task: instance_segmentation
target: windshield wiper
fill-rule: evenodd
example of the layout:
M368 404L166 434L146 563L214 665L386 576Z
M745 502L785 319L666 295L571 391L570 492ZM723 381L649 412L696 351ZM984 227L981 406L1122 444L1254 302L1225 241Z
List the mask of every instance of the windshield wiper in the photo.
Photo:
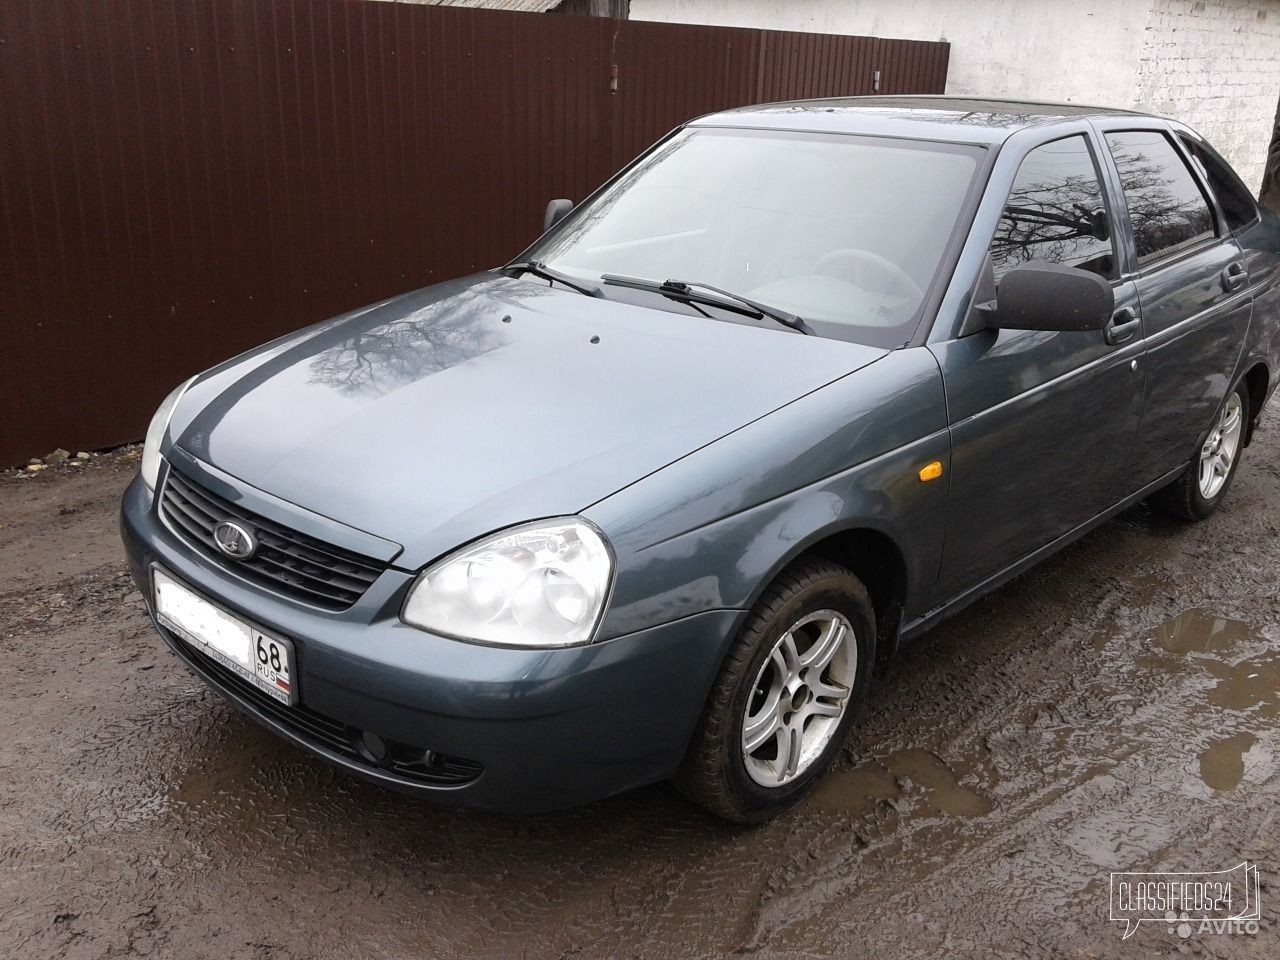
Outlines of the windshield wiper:
M813 330L800 316L741 295L699 281L685 281L669 279L661 282L623 276L607 274L601 277L604 284L623 286L658 293L673 299L716 306L759 317L771 319L778 323L803 334L813 334Z
M585 295L593 297L602 297L603 293L599 287L573 278L561 272L548 267L545 263L535 260L514 262L501 268L502 271L512 271L516 273L531 273L542 278L571 288Z

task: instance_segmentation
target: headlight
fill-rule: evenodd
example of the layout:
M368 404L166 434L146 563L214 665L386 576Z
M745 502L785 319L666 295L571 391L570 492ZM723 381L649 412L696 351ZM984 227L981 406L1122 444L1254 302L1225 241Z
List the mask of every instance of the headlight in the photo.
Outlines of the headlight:
M407 623L437 633L475 642L526 647L565 647L590 642L603 611L611 583L613 562L608 544L592 525L576 517L525 524L486 538L463 549L425 570L410 590L401 617Z
M146 433L141 462L141 476L148 489L155 490L160 464L160 447L174 409L187 388L196 377L192 377L172 391L162 402L154 414Z

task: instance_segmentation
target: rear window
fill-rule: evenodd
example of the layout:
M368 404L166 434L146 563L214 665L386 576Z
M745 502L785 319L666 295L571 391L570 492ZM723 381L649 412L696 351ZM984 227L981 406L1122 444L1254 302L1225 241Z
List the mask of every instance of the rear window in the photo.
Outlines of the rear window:
M1187 166L1167 136L1157 131L1125 131L1106 134L1106 140L1117 165L1132 227L1139 264L1146 264L1181 251L1215 235L1213 218L1207 201Z
M1228 228L1234 232L1255 222L1260 215L1252 196L1236 174L1222 159L1199 143L1187 137L1180 138L1214 193L1223 212Z

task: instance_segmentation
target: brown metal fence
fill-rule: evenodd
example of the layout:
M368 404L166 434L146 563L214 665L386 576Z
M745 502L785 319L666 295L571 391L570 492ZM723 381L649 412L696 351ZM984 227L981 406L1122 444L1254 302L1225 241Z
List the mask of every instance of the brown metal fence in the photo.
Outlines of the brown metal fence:
M881 93L943 91L948 44L536 15L351 0L4 0L0 5L0 415L0 465L53 449L101 447L138 438L158 398L185 376L257 343L360 304L501 262L523 248L537 232L547 198L580 198L649 143L689 116L748 102L873 92L877 70Z

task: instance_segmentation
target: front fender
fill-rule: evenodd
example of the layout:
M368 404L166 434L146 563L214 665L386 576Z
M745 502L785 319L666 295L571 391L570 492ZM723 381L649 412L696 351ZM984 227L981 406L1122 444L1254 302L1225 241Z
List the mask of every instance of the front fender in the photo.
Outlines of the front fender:
M906 613L909 617L937 575L945 517L950 447L941 377L933 356L924 348L898 351L808 395L702 449L589 508L584 514L608 533L618 558L618 578L600 636L607 638L714 609L747 609L784 565L822 539L843 531L869 527L897 543L907 567ZM944 463L944 479L922 484L918 469L934 460Z

